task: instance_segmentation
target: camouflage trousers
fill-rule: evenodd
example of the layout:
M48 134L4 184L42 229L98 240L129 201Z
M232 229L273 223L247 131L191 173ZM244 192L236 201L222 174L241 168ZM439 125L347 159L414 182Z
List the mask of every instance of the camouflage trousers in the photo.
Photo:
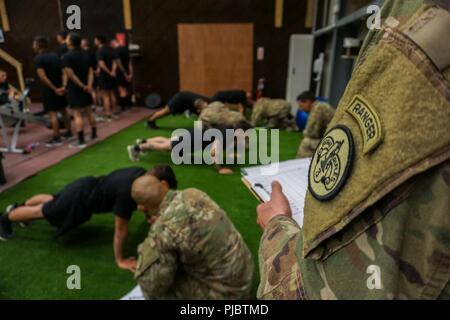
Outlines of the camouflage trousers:
M209 286L195 278L184 274L185 275L177 275L172 287L169 291L162 296L156 298L159 300L183 300L187 299L192 300L223 300L228 298L214 290Z

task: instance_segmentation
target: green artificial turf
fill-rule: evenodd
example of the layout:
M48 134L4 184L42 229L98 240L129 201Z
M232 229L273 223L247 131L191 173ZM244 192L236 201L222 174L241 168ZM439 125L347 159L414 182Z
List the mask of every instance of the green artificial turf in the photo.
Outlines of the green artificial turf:
M89 222L72 232L57 240L53 239L54 229L44 221L37 222L27 229L15 228L16 238L8 242L0 242L0 299L118 299L129 292L136 284L131 273L117 268L114 261L112 246L114 216L110 214L95 215ZM40 173L0 195L0 209L4 209L8 204L23 201L37 193L53 193L79 177L104 175L114 170L136 165L129 161L125 148L139 138L145 138L153 136L169 136L174 129L182 127L192 127L192 121L183 117L170 117L160 122L161 130L150 131L144 127L144 123L139 123L94 146ZM255 209L258 203L241 181L241 176L237 167L233 176L219 176L213 167L197 165L174 167L181 189L193 187L205 191L225 210L241 233L252 252L257 268L257 253L261 232L256 223ZM127 247L128 255L136 256L136 247L145 238L149 228L142 214L135 213L130 224L130 237ZM280 160L287 160L295 157L301 134L282 132L280 138ZM157 164L171 164L170 154L155 152L144 156L138 165L149 168ZM81 290L68 290L66 285L69 275L65 272L70 265L78 265L81 269ZM255 269L254 293L258 284L259 274Z

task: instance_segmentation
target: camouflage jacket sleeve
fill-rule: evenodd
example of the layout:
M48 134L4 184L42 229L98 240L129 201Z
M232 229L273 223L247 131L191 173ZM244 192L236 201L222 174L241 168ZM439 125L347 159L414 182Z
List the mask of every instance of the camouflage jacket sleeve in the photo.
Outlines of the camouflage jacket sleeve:
M450 160L447 163L431 170L406 183L393 192L384 197L382 201L366 211L362 219L351 224L348 229L325 243L322 250L339 250L325 260L299 259L303 277L303 285L310 298L315 299L432 299L449 298L448 291L450 276L450 181Z
M450 299L450 239L448 235L450 228L450 160L446 163L416 178L400 187L364 213L364 218L354 223L345 231L325 243L323 249L327 252L332 250L336 253L323 260L305 259L302 254L303 241L302 232L295 222L287 218L279 217L272 220L261 241L260 256L261 283L258 294L258 298L267 299L353 299Z
M301 248L298 247L298 237L301 235L300 228L295 221L287 217L279 217L272 219L264 233L261 241L259 253L259 258L261 282L258 291L258 299L280 300L305 299L306 297L303 288L299 266L297 262L297 251L301 252Z
M162 226L156 223L151 230L147 239L139 246L139 258L138 265L135 277L141 287L146 299L164 299L169 290L174 282L177 269L177 256L170 248L172 240L170 234L162 230Z

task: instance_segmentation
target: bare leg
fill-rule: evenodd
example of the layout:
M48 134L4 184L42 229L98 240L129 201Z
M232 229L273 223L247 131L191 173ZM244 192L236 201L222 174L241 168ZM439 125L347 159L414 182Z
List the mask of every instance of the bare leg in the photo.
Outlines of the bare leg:
M30 206L20 207L12 211L8 216L8 220L11 222L16 222L14 223L23 222L28 222L36 220L39 220L44 218L42 210L43 208L43 204L39 204L41 205L34 206Z
M97 105L98 104L97 93L94 89L91 94L94 105Z
M51 195L46 194L42 194L33 197L25 202L25 206L35 206L46 203L52 201L54 197Z
M74 109L75 126L77 133L83 132L84 130L84 123L82 111L83 110L77 109L75 111Z
M111 117L112 116L111 101L110 96L108 91L102 90L101 93L101 95L105 112L105 114L107 117Z
M69 132L67 133L72 133L71 124L71 118L69 113L67 109L65 107L62 111L61 109L62 116L63 114L66 130Z
M92 108L89 107L87 110L88 120L91 127L92 128L96 128L97 125L94 112L93 113Z
M139 147L143 152L152 150L161 151L170 151L171 149L171 140L170 138L162 137L154 137L156 138L151 138L149 139L145 142L139 145Z
M127 88L120 86L118 87L119 97L122 98L127 98L128 96L128 92Z
M115 110L116 112L117 104L117 99L114 91L111 91L109 92L111 104L111 113L114 114Z
M53 132L53 136L56 138L60 136L59 128L59 124L58 117L57 113L52 111L53 112L49 112L49 114L51 121Z

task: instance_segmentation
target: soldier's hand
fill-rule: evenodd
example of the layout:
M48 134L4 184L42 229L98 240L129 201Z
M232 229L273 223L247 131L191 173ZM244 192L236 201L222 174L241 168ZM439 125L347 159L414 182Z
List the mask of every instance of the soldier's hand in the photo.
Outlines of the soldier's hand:
M132 257L131 257L127 259L123 259L119 261L118 262L118 266L120 269L127 270L133 273L136 271L137 266L137 262L136 258Z
M272 183L272 193L270 201L260 205L257 208L257 216L258 214L257 222L263 230L265 229L272 219L278 216L286 216L292 218L292 212L287 197L283 194L282 185L276 181Z

